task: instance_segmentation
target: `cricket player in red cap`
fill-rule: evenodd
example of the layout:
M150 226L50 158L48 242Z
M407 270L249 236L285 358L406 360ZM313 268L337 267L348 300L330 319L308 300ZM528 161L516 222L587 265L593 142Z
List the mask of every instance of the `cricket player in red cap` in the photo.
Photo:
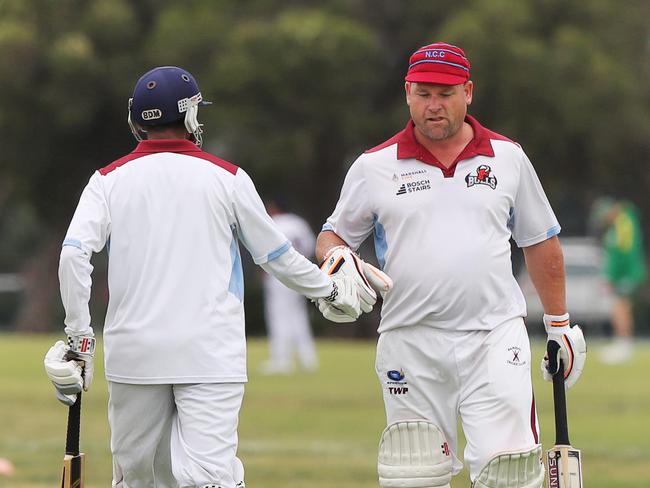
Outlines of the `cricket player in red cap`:
M375 367L383 392L387 423L380 442L378 465L380 487L450 487L451 477L462 469L458 458L457 419L459 415L467 442L463 455L474 487L541 488L543 480L539 431L531 380L531 352L524 320L527 305L511 271L510 238L523 249L528 269L544 307L544 321L548 335L548 353L541 363L546 380L564 361L567 387L576 383L585 362L586 346L580 327L571 325L566 307L563 256L557 235L561 229L531 163L519 144L482 126L468 111L473 95L469 61L462 48L441 41L417 49L410 58L405 80L405 95L411 118L404 129L385 142L365 152L353 163L344 181L339 200L318 238L316 255L320 259L351 255L369 235L373 235L377 258L384 272L393 279L393 287L384 294Z

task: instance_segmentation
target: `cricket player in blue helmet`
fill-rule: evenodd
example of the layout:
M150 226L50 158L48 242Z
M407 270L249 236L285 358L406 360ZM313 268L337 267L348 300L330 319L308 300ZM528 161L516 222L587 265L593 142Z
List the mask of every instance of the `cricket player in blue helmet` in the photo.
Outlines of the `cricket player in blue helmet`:
M202 150L198 106L205 103L192 74L178 67L158 67L138 79L129 106L129 125L139 143L131 152L94 171L83 191L62 244L58 270L67 344L60 339L50 349L44 359L45 371L54 385L56 397L65 405L73 405L82 391L89 391L94 371L95 339L88 302L92 284L92 255L102 251L110 241L108 272L109 301L102 329L104 372L109 387L108 410L113 464L112 488L244 488L244 467L237 455L239 415L247 379L243 273L239 246L242 242L257 264L298 293L331 306L351 322L375 303L361 304L356 282L347 276L330 277L297 251L269 216L250 176L235 164Z
M135 138L139 141L143 140L142 134L152 127L183 125L196 144L200 147L202 143L202 125L198 121L198 106L203 105L208 105L212 103L204 101L197 83L192 74L182 68L171 66L155 67L143 75L136 84L133 95L128 101L128 123Z

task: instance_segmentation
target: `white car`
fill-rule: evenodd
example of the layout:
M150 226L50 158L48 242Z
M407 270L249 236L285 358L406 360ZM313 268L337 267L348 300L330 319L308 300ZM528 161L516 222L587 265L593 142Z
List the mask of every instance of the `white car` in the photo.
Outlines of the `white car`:
M601 332L609 323L613 294L602 272L602 251L598 241L588 237L568 237L560 239L564 257L566 276L567 306L572 322L580 324L583 328L587 328ZM543 308L525 267L523 265L521 272L517 275L517 279L526 300L528 311L527 323L541 323Z

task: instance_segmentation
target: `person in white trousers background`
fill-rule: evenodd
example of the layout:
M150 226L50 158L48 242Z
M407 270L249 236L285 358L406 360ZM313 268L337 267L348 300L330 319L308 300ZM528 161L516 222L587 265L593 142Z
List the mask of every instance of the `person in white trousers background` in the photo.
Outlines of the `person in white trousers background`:
M319 364L309 317L308 303L304 296L285 286L276 278L265 273L263 277L264 301L264 311L269 350L269 359L261 366L261 371L266 374L288 374L294 371L295 359L299 368L308 371L315 371ZM296 250L305 256L312 257L315 244L315 235L305 219L288 211L282 199L274 199L266 202L267 211L280 231L286 236Z

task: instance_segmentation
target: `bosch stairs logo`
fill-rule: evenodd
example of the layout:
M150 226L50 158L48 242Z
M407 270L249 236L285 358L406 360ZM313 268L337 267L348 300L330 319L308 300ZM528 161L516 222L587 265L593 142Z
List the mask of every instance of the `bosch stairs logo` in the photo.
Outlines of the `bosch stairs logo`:
M394 182L401 182L395 195L402 195L431 189L431 183L427 176L428 176L428 171L423 169L418 169L401 172L399 178L395 173L392 178Z

